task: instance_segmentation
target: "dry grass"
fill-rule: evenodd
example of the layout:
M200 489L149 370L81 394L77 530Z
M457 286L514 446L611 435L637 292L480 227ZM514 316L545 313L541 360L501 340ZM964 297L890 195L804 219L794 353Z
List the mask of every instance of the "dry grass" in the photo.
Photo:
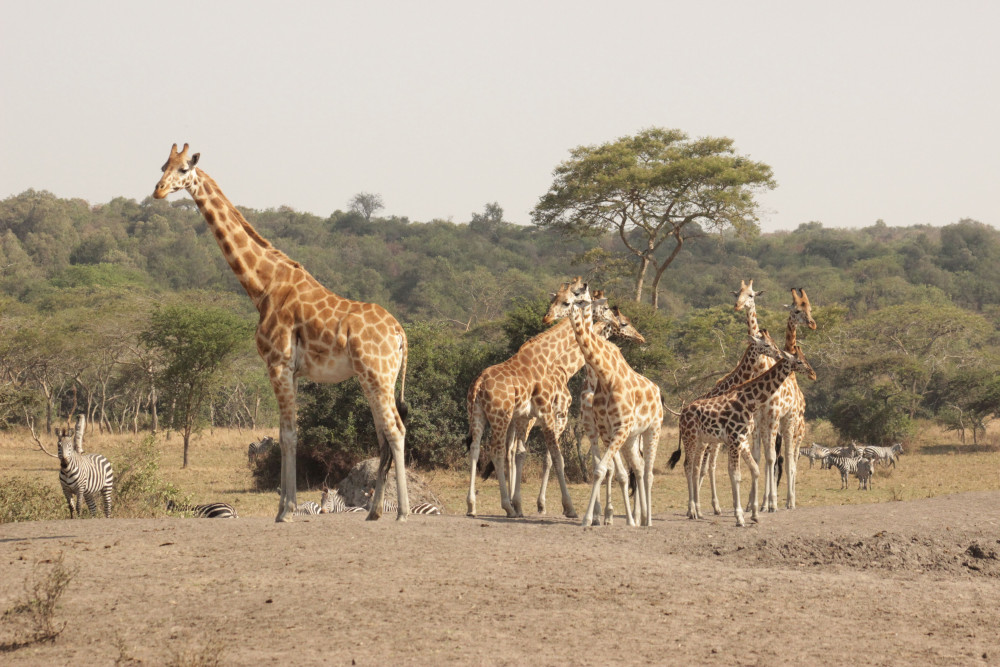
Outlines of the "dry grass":
M858 491L853 477L850 489L841 491L839 473L810 466L805 458L800 459L797 493L798 505L806 506L893 502L975 490L1000 489L1000 427L991 430L979 447L960 444L956 435L925 423L914 442L909 443L897 469L877 468L871 491ZM246 460L247 443L272 433L217 429L203 432L192 440L189 468L181 469L182 441L176 434L171 439L159 438L160 474L194 502L223 501L234 505L241 516L271 516L276 510L278 497L274 493L254 491ZM40 452L26 433L4 432L0 434L0 473L3 477L32 478L52 487L59 496L58 461ZM686 506L686 486L682 469L666 470L666 462L677 443L676 429L666 428L660 443L653 503L654 512L682 511ZM469 474L464 467L456 470L438 470L425 473L425 477L449 513L465 513ZM87 451L103 453L113 460L116 452L137 442L138 437L88 433L85 442ZM484 515L501 513L496 480L477 481L479 512ZM525 513L534 513L541 465L536 457L530 460L525 478L524 505ZM731 508L731 494L724 464L716 471L723 508ZM583 512L590 485L570 484L570 490L577 512ZM552 477L547 496L549 513L561 513L558 485ZM299 500L318 500L319 490L300 490ZM749 491L749 477L744 469L743 495ZM779 506L784 505L784 483L779 493ZM616 507L621 508L620 493L615 489ZM702 495L707 497L707 482ZM53 437L45 445L54 445Z

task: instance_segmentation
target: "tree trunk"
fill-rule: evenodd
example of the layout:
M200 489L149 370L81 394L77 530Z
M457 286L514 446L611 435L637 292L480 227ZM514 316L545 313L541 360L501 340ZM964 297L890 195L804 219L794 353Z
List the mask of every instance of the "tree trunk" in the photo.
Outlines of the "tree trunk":
M640 264L636 280L636 293L635 300L638 304L641 300L644 284L644 276L649 265L649 261L648 257L644 255L639 255Z

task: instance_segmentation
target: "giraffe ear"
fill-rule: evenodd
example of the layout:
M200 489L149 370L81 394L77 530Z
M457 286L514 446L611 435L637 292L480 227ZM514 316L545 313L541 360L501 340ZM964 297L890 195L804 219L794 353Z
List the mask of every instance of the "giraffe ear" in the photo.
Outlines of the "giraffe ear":
M198 162L200 158L200 153L195 153L192 157L189 163L189 168L195 166Z
M764 294L765 292L765 290L762 290L755 292L754 295L755 298L760 296Z
M608 300L605 298L601 298L594 300L591 302L593 306L594 305L599 306L606 305Z

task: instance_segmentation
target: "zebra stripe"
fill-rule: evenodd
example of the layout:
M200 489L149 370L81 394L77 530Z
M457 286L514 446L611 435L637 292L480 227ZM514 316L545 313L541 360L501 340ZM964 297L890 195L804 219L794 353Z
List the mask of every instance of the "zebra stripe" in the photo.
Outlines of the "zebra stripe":
M423 502L410 506L410 513L415 514L438 515L442 514L441 510L436 506L428 502ZM397 502L386 497L383 501L383 513L389 514L397 512L398 506ZM374 491L372 490L366 494L368 501L366 509L370 511L371 507L371 497Z
M901 445L898 444L891 447L873 446L865 446L860 448L861 454L864 458L886 465L896 466L896 447L901 451Z
M195 505L182 506L171 500L167 502L167 510L173 512L187 512L192 514L196 518L238 518L237 510L230 504L222 502L218 502Z
M842 484L841 490L848 488L848 478L850 474L857 474L859 462L863 460L860 456L853 457L830 454L824 460L830 468L836 467L840 472Z
M101 494L103 501L103 509L105 517L110 518L113 486L113 469L107 458L99 454L84 454L77 451L77 445L82 452L82 438L85 421L81 415L77 423L76 433L73 437L64 429L58 441L58 454L60 461L60 470L59 479L69 508L70 518L74 518L74 510L77 515L82 516L82 506L85 499L92 516L97 516L96 495Z
M338 491L324 488L320 500L320 513L334 513L355 512L368 511L363 507L348 506L343 498Z
M869 459L863 458L858 462L856 474L859 482L858 489L870 490L873 470L873 464Z
M262 440L253 442L250 443L248 447L248 465L253 466L257 459L266 454L270 449L276 445L276 441L271 436L265 436Z
M312 515L321 514L321 509L320 505L313 501L304 501L306 502L299 503L293 513L294 516Z

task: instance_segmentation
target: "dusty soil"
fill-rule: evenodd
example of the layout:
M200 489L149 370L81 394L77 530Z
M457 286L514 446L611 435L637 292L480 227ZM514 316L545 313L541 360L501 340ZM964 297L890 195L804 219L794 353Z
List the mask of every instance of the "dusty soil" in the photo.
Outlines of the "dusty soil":
M977 492L916 501L854 506L808 508L762 516L761 524L738 530L731 516L693 522L674 512L655 515L653 528L582 528L569 520L548 516L513 521L492 516L418 516L401 525L390 518L367 523L361 514L323 515L280 526L267 519L69 520L0 525L0 609L13 605L37 564L62 552L78 571L65 594L59 617L67 626L55 642L11 650L13 624L2 626L3 664L207 663L215 655L225 664L377 665L394 664L814 664L935 665L1000 664L1000 492Z

